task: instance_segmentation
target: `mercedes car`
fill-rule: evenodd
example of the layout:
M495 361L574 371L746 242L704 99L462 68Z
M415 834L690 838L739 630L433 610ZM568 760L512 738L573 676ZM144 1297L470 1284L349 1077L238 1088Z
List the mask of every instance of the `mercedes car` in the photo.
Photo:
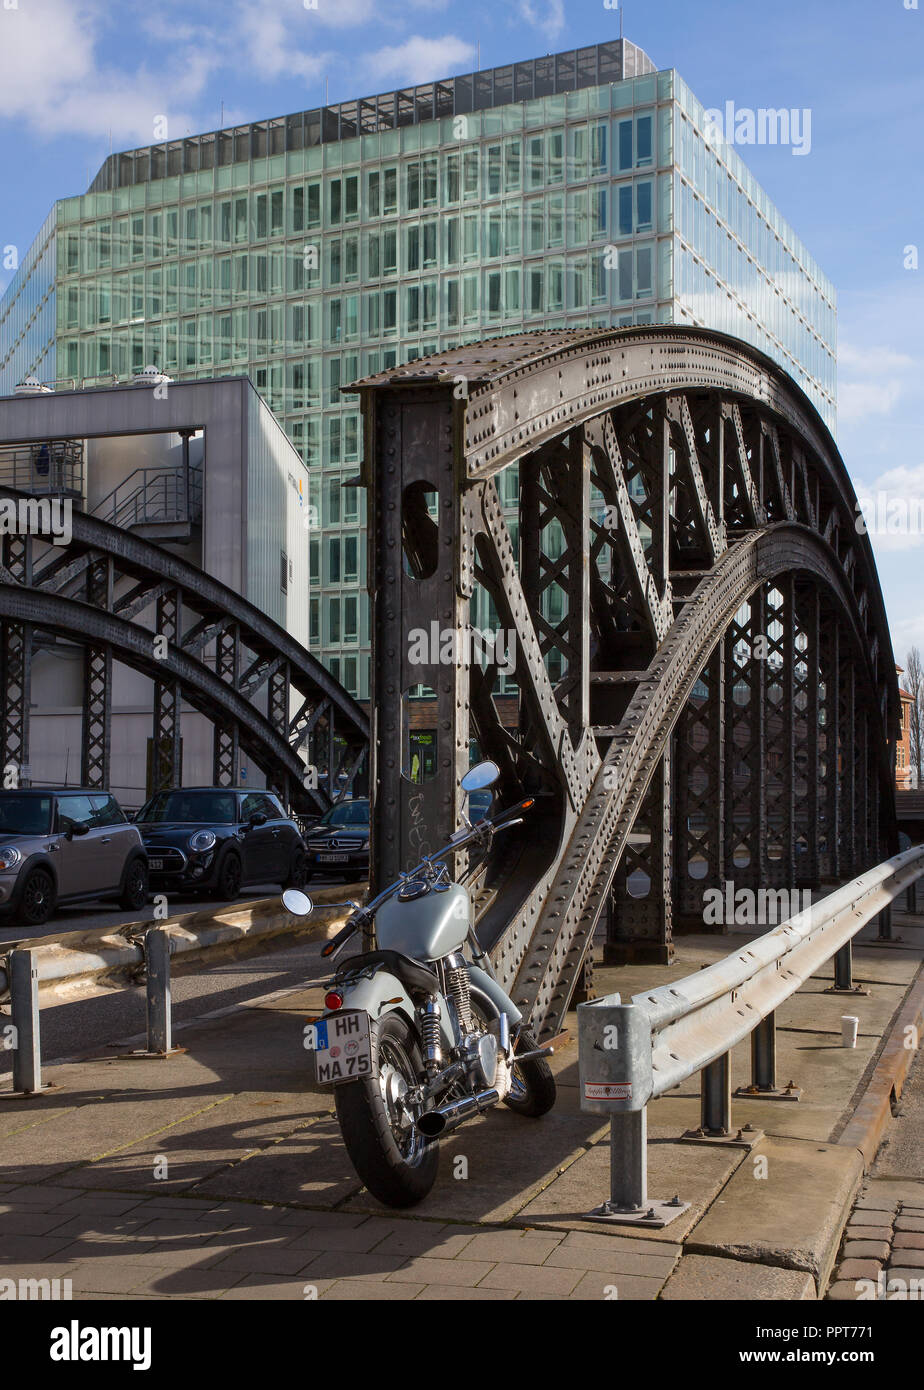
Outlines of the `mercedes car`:
M306 879L319 874L361 879L368 877L370 821L369 801L365 797L338 802L326 811L317 824L306 833L307 861Z

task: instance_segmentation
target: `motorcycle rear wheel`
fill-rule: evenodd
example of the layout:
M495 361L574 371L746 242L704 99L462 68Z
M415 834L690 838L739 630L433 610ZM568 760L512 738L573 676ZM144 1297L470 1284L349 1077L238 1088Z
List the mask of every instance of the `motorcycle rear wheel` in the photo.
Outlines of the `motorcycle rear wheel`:
M335 1087L336 1108L344 1143L354 1168L369 1191L383 1203L396 1209L416 1205L430 1192L436 1179L439 1159L437 1142L429 1143L417 1131L412 1118L400 1103L405 1091L416 1084L424 1069L416 1034L403 1014L393 1011L374 1024L373 1051L375 1074Z

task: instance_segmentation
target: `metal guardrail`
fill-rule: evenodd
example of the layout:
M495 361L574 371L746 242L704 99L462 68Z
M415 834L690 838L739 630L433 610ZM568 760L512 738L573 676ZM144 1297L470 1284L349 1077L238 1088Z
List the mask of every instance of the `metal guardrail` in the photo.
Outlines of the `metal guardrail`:
M172 1052L170 973L190 973L202 963L240 957L264 949L268 940L281 936L328 937L346 921L346 910L330 916L291 917L278 898L271 898L129 926L45 937L28 947L19 945L0 958L0 1002L11 1003L13 1066L12 1095L28 1096L42 1091L40 1013L43 1004L146 984L148 1055L162 1057ZM314 891L312 900L322 912L327 901L340 899L341 889L330 888Z
M876 866L762 936L696 974L632 997L626 1004L618 993L578 1006L580 1096L582 1110L611 1115L611 1197L589 1219L661 1227L688 1208L688 1202L651 1200L647 1192L647 1105L699 1071L702 1075L702 1136L723 1138L731 1135L730 1049L751 1036L752 1084L737 1093L738 1097L797 1100L798 1094L777 1088L775 1010L834 956L835 992L852 993L852 938L875 917L888 912L894 899L924 875L924 847L916 847Z

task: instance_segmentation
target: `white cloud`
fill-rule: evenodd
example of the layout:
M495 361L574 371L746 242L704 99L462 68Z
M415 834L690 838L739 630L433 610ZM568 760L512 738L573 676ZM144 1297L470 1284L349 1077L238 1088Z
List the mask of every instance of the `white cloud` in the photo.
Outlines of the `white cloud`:
M309 81L315 80L324 72L330 56L316 50L309 51L299 46L299 39L306 37L304 26L296 23L297 16L286 13L283 7L275 6L245 5L239 13L236 41L241 43L253 70L264 79L293 76ZM299 7L303 18L310 13Z
M905 353L883 346L856 347L851 343L843 343L838 350L838 417L842 423L860 422L871 416L890 415L911 385L916 385L919 375L915 358Z
M0 9L0 118L15 121L44 137L69 135L101 137L111 131L114 139L147 142L155 139L154 117L166 115L171 129L180 134L191 122L187 104L203 90L212 62L206 53L185 52L182 65L168 63L160 77L141 64L133 71L120 71L97 61L100 21L89 5L68 0L31 0L16 10Z
M518 8L521 18L539 30L551 41L556 40L564 28L565 23L564 0L539 0L539 7L530 0L519 0Z
M368 66L381 76L395 81L414 83L448 75L461 63L469 70L474 66L472 44L453 35L431 39L414 35L399 45L386 47L367 57Z

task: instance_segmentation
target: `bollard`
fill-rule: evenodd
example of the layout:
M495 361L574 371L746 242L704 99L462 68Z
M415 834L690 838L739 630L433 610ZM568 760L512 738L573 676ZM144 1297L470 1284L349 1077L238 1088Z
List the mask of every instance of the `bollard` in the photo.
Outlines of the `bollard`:
M170 968L170 938L168 933L160 928L150 928L143 938L147 980L146 1003L148 1053L164 1057L172 1051L172 1034Z
M40 1013L38 995L38 972L30 949L14 949L9 956L11 1009L13 1025L16 1031L16 1044L13 1060L13 1093L28 1095L42 1091L40 1029Z
M702 1069L701 1074L701 1127L706 1135L719 1136L728 1134L731 1128L730 1053L726 1052Z

